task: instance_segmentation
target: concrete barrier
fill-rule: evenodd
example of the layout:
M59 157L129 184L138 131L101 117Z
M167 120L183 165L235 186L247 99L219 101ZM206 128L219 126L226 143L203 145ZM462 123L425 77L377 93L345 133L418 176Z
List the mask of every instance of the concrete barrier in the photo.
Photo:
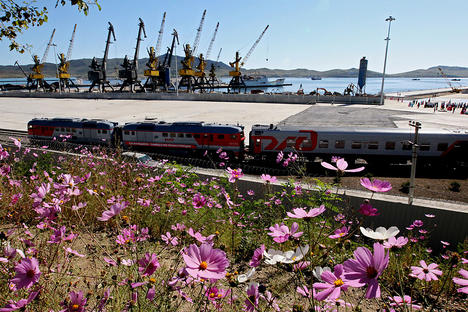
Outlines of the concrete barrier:
M1 92L0 96L5 97L40 98L59 98L82 99L109 99L116 100L120 99L125 100L131 99L136 100L155 100L178 101L203 101L226 102L242 102L265 103L296 104L334 103L347 104L359 104L378 105L381 98L373 96L334 96L312 95L280 94L235 94L213 93L178 93L143 93L91 93L87 92L73 93L39 92L25 92L12 91L8 92Z

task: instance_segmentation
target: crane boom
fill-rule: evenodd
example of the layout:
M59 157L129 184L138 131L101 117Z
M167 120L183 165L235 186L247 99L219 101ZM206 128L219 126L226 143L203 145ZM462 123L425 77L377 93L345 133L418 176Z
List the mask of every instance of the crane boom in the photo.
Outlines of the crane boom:
M166 12L164 12L163 17L161 24L157 41L155 49L155 54L157 58L158 56L161 48L162 40L164 29L165 24Z
M108 56L109 48L109 46L111 42L111 34L113 38L115 42L116 41L115 34L113 26L110 22L108 22L109 26L108 30L108 34L106 42L105 50L104 55L102 62L102 69L104 74L104 78L105 80L106 72L106 68Z
M217 62L219 62L220 57L222 50L222 48L220 48L216 61Z
M67 62L70 58L72 53L73 46L75 35L77 24L75 24L74 27L72 35L69 46L66 58Z
M200 40L202 30L205 18L206 13L206 9L205 9L202 15L202 16L199 27L197 30L197 32L193 46L193 48L192 55L196 55L196 51Z
M141 39L141 32L143 31L144 36L145 38L147 37L146 34L143 21L140 17L139 19L140 23L139 24L139 29L138 33L137 42L135 50L135 53L133 61L134 67L137 71L138 67L138 61L140 42L144 39Z
M45 60L46 61L51 44L52 46L52 41L56 30L54 28L53 31L47 46L43 56L41 60L41 64L44 64Z
M217 24L211 40L206 54L205 57L206 60L208 60L211 53L214 42L218 31L219 23L219 21Z
M244 58L242 64L240 65L244 65L247 61L250 56L255 49L258 44L262 38L269 27L269 25L266 26L266 27L258 38L252 46L250 50L248 52Z

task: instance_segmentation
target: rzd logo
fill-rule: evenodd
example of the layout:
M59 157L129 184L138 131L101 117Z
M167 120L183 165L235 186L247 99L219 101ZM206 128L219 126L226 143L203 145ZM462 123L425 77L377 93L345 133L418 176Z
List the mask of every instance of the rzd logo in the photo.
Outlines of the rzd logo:
M270 140L270 142L265 148L265 150L274 150L281 151L288 147L292 147L292 143L294 142L294 149L300 151L311 151L315 149L317 144L317 133L313 131L309 130L300 130L299 133L309 133L309 138L307 141L307 136L289 136L285 138L282 142L278 142L277 138L270 136L262 136L259 138L263 141L264 140ZM306 143L304 146L301 144Z

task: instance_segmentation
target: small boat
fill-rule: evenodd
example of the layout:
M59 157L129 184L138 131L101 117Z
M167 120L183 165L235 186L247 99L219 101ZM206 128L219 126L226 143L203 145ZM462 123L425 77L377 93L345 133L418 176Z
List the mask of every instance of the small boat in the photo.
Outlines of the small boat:
M453 79L450 80L452 81L461 81L461 79L455 78Z
M319 76L311 76L310 79L313 80L321 80L323 79Z
M243 78L244 82L246 86L253 86L257 87L266 86L270 87L271 86L282 86L284 83L285 79L283 78L279 78L275 80L271 81L264 75L248 76L244 75Z
M414 78L411 80L419 81L421 79L419 78Z

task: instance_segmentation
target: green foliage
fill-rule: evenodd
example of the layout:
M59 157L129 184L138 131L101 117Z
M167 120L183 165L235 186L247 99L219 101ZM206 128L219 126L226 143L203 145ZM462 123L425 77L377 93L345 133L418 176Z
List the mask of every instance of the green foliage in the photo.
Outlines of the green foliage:
M460 192L461 184L455 181L451 183L450 182L449 190L453 192Z
M400 192L407 194L409 193L410 183L409 181L402 183L400 188Z
M10 40L10 50L15 50L22 54L29 47L16 41L18 35L31 27L37 27L42 25L48 21L48 10L46 6L41 8L34 5L36 1L26 1L22 2L15 0L0 0L0 40ZM59 5L64 6L68 3L77 6L79 11L81 11L87 16L89 9L88 1L80 0L57 0L55 7ZM97 6L99 10L101 9L97 1L97 0L91 1Z

